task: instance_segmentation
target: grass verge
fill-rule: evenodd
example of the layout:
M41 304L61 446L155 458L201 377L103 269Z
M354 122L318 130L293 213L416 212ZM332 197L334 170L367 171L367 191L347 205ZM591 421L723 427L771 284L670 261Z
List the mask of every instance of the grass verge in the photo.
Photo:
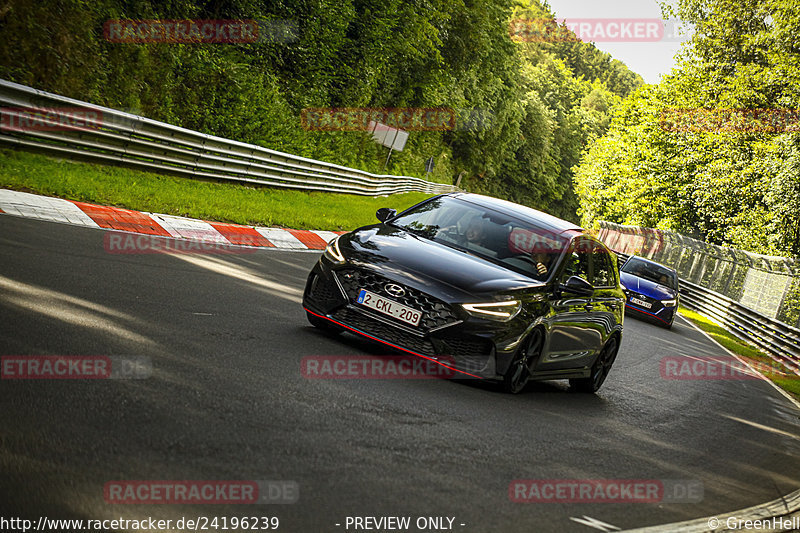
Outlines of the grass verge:
M290 190L245 186L233 183L203 181L157 174L125 168L67 161L30 153L10 150L0 150L0 187L73 200L131 209L214 221L263 226L277 226L298 229L347 230L377 222L374 213L379 207L391 207L400 211L430 196L422 193L409 193L393 195L389 197L366 197L354 195Z
M751 345L740 340L709 319L693 311L680 307L679 312L682 316L690 321L727 349L749 362L753 363L756 368L764 368L775 369L775 372L769 372L764 375L774 383L792 395L795 399L800 400L800 377L780 377L779 373L784 372L790 376L795 376L792 372L783 367L777 368L774 361L758 349Z

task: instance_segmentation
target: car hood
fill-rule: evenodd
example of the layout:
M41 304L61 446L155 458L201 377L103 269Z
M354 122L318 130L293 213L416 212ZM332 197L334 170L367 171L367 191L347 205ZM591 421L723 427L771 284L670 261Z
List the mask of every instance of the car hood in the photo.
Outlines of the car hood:
M645 296L660 300L664 299L675 298L677 295L677 291L655 282L624 272L620 272L620 280L622 285L627 289L636 292Z
M430 292L431 287L435 287L442 297L454 299L489 293L540 287L545 284L476 256L421 237L387 224L380 224L363 228L342 236L339 247L352 264L380 272L386 276Z

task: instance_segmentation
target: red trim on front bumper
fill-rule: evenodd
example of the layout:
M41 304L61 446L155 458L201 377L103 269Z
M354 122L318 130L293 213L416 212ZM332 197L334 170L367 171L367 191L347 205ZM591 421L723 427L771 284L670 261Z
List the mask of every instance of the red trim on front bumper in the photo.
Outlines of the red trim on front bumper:
M485 378L451 367L434 359L393 344L375 337L356 329L341 323L326 316L315 313L304 306L305 310L315 316L329 321L339 326L386 345L436 363L453 371L457 372L479 379L485 379Z
M670 323L655 314L633 306L627 303L626 304L626 308L629 308L637 312L640 312L651 316L665 323L665 324L669 324Z

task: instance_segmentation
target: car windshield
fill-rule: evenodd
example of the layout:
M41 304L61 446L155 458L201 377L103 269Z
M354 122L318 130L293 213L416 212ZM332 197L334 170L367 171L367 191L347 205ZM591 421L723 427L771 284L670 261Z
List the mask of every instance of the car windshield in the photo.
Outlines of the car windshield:
M569 239L546 226L539 226L530 221L518 219L513 214L490 209L452 197L439 197L415 208L390 221L392 225L420 236L478 256L540 281L548 279Z
M622 267L621 271L638 277L646 279L670 288L676 290L678 289L677 277L674 272L662 266L635 259L631 259Z

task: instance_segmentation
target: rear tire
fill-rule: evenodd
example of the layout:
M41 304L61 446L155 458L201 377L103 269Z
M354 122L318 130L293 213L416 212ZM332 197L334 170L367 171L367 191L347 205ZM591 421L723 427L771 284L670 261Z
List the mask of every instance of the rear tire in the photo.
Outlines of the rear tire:
M544 345L544 336L541 329L534 329L524 343L516 353L512 362L505 374L503 380L503 385L506 392L513 394L517 394L521 392L529 382L533 367L539 359Z
M616 358L618 350L618 342L617 337L612 337L605 345L592 367L588 378L569 379L570 385L575 391L585 393L595 393L600 389L606 378Z

